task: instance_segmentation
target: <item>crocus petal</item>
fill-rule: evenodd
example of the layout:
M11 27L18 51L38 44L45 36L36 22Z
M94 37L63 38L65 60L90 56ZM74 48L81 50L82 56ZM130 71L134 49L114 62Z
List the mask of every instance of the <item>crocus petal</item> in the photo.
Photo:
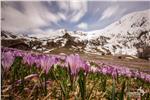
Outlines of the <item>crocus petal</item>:
M9 50L8 52L2 52L2 54L1 58L2 56L1 61L3 62L1 62L4 69L5 70L9 70L14 61L15 57L14 58L13 52L12 54Z

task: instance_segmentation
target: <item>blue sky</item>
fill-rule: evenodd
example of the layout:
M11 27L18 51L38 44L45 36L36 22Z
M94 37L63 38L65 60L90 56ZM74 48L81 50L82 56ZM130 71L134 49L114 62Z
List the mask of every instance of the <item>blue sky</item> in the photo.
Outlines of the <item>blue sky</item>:
M73 31L77 30L82 31L90 31L97 30L101 29L118 20L125 15L132 12L146 10L146 9L150 9L150 2L148 1L124 1L120 2L116 1L111 2L99 1L90 1L82 0L74 2L71 0L67 0L63 1L47 1L39 2L41 1L36 2L30 1L25 2L21 1L16 2L12 1L6 2L2 2L1 10L2 24L2 29L7 30L13 32L21 33L36 34L44 34L57 30L61 29L65 29Z

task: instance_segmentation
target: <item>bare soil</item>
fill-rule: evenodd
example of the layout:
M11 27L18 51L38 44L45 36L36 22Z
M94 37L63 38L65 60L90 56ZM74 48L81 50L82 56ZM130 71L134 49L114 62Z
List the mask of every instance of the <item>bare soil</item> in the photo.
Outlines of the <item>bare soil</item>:
M117 56L108 55L102 56L103 55L89 54L81 54L81 58L82 57L85 59L92 61L99 62L108 63L110 64L123 66L135 69L137 69L144 72L149 73L150 73L150 61L142 59L141 59L134 57L126 55L117 55L119 56L115 55Z

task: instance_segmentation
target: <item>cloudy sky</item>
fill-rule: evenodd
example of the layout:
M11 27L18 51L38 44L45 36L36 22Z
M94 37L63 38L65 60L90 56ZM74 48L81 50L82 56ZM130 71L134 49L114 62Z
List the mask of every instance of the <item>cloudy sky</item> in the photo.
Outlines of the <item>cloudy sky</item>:
M146 9L150 9L150 2L146 1L139 1L133 2L125 1L127 2L122 2L114 1L116 2L92 1L80 0L80 2L72 2L71 0L67 0L65 1L47 1L39 2L41 1L36 2L30 1L25 2L21 1L13 2L15 1L3 2L1 4L1 22L2 28L3 30L7 30L13 32L21 33L34 34L46 34L56 30L63 29L65 29L73 31L77 30L84 31L91 31L101 29L112 23L117 20L118 20L123 16L129 13L137 11L141 11Z

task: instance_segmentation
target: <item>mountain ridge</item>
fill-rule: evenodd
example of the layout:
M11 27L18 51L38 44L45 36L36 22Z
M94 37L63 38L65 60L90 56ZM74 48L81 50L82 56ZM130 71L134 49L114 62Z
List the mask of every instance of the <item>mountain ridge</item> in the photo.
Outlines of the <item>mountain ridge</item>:
M64 29L56 31L57 33L53 32L57 35L55 36L43 38L37 38L26 36L16 36L15 38L11 37L5 37L3 34L2 38L3 40L8 39L14 39L25 38L28 45L30 45L30 48L34 50L46 52L47 53L57 49L58 48L67 48L71 50L76 51L87 53L91 53L95 54L104 55L110 54L114 55L118 54L129 55L136 55L139 53L139 49L148 48L149 51L150 45L150 9L148 10L131 13L127 15L126 15L119 20L113 23L105 28L101 30L96 30L98 31L88 33L80 31L68 31ZM5 33L3 30L1 33ZM32 42L34 43L32 45L31 41Z

